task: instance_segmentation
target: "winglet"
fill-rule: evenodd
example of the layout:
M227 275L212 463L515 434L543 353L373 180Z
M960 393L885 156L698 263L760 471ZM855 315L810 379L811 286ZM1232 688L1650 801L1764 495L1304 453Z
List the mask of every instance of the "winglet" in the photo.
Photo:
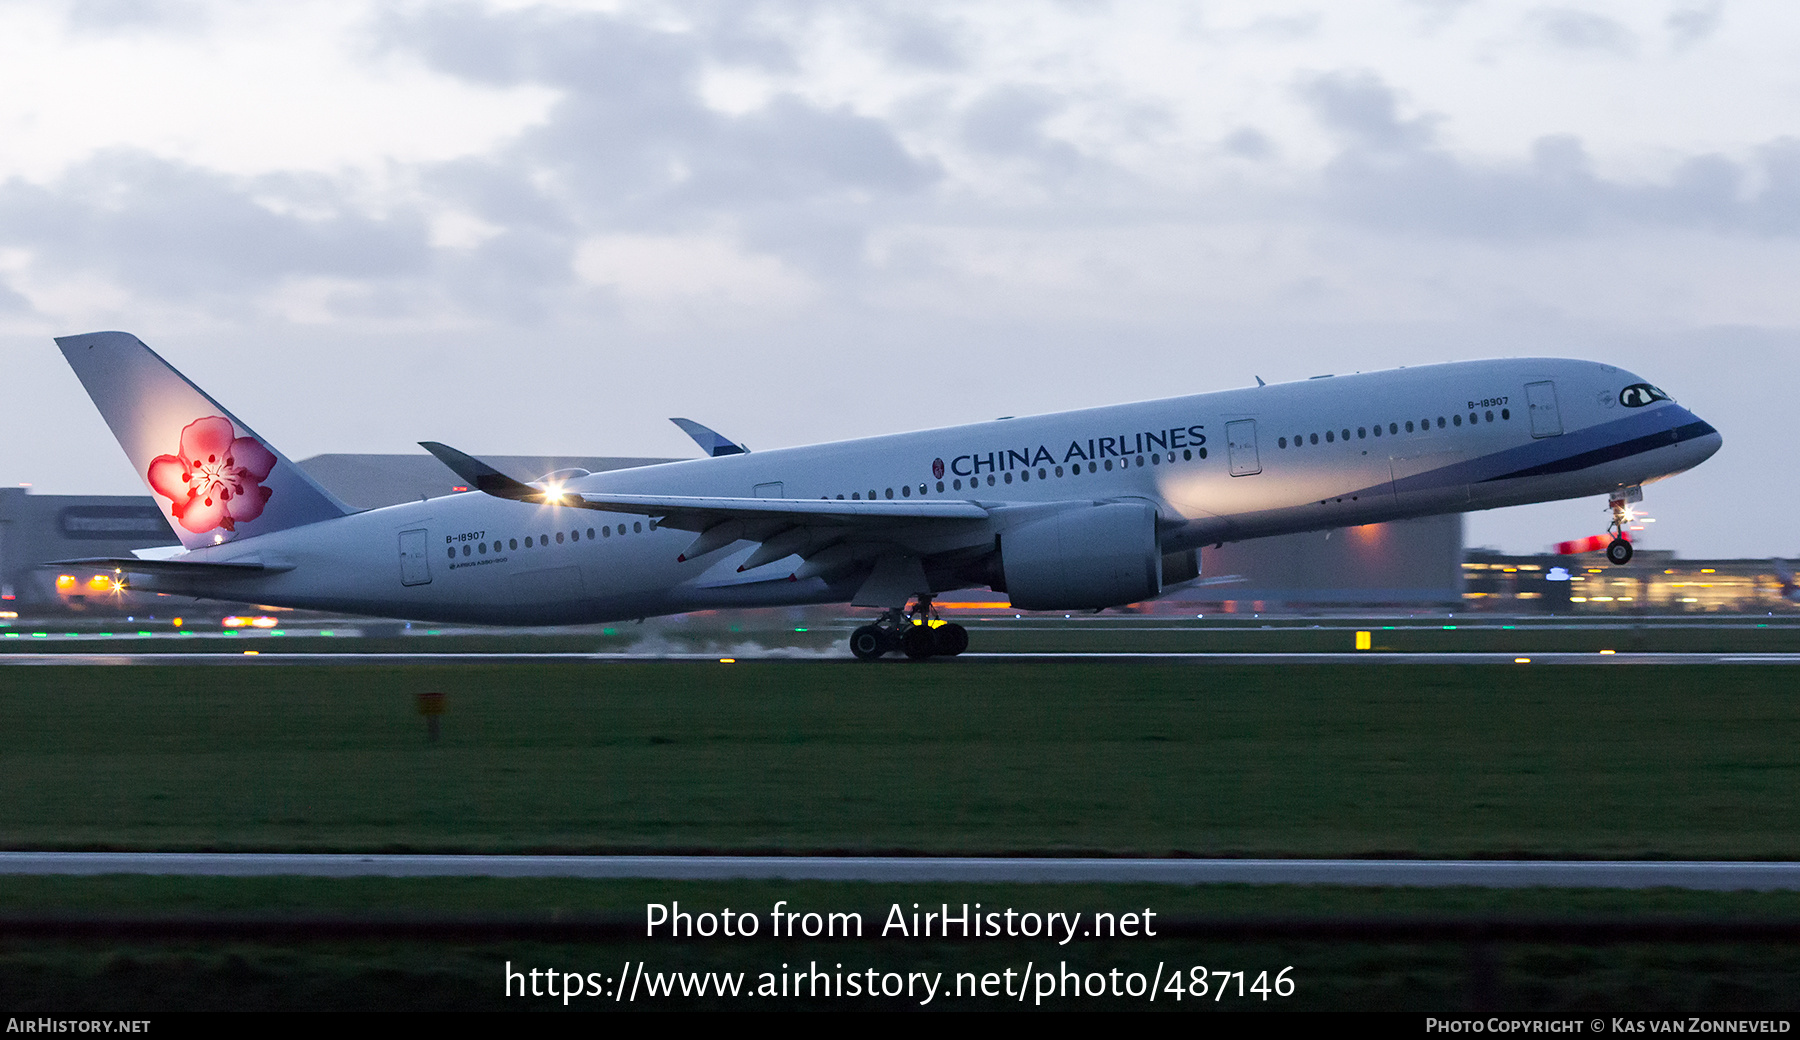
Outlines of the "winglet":
M726 438L706 426L685 418L671 417L670 421L690 436L702 450L712 457L749 453L749 449Z
M471 456L438 442L417 442L475 489L493 496L522 501L542 501L543 491L506 475L489 465Z

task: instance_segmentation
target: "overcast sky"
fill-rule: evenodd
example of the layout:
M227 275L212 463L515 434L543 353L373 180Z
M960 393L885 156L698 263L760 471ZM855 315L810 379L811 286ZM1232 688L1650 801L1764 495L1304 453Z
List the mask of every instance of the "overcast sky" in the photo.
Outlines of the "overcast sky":
M899 3L245 3L15 0L0 6L0 326L6 353L0 480L58 493L141 493L141 487L49 337L117 327L137 334L287 453L406 451L431 438L477 453L693 455L667 416L686 415L763 448L1408 364L1546 353L1604 360L1635 370L1721 429L1726 447L1700 469L1646 490L1656 525L1643 544L1690 555L1800 555L1790 401L1800 368L1800 6L1775 0L1191 2ZM1470 515L1468 543L1528 552L1602 529L1604 503L1594 500Z

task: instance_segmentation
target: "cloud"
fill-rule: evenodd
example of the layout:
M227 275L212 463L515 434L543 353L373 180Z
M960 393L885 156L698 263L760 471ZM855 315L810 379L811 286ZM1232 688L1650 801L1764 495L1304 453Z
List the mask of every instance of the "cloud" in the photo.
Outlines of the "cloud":
M535 84L556 90L560 97L546 121L495 153L426 172L426 179L456 194L483 219L500 223L520 218L549 233L593 235L695 233L727 221L740 226L743 242L775 252L778 261L818 271L858 263L866 230L885 203L915 195L936 183L942 173L935 161L913 154L886 120L782 90L748 111L724 112L707 105L699 85L709 62L756 62L780 70L794 61L785 44L776 47L753 18L706 8L682 29L648 27L605 14L527 12L499 13L459 8L433 10L383 26L386 47L415 50L438 71L500 85Z
M1717 30L1723 20L1723 3L1719 0L1699 0L1695 2L1682 3L1668 14L1664 23L1677 48L1688 47L1707 39Z
M1402 150L1429 143L1433 136L1433 119L1426 116L1403 121L1398 114L1398 101L1392 90L1375 73L1364 70L1350 70L1319 75L1303 82L1298 89L1299 94L1323 125L1358 147L1385 150Z
M1240 158L1255 160L1271 158L1275 152L1274 142L1266 135L1252 127L1239 127L1220 141L1221 146L1227 153Z
M1301 89L1316 118L1346 143L1321 172L1322 204L1338 217L1389 230L1501 239L1567 237L1645 227L1696 229L1736 235L1787 236L1800 233L1800 141L1784 138L1765 144L1742 161L1715 154L1688 156L1661 182L1627 182L1599 177L1580 138L1565 133L1538 137L1524 161L1497 162L1459 156L1434 140L1432 115L1402 121L1394 93L1372 72L1345 72L1314 78Z
M168 298L183 299L253 292L293 276L325 276L352 279L384 279L422 272L428 264L425 222L408 212L375 218L349 208L329 182L307 177L233 178L130 150L113 150L98 155L44 186L14 179L0 186L0 244L28 252L34 270L100 272L122 288Z
M1044 129L1045 122L1062 108L1062 101L1043 88L1008 85L989 89L967 107L962 117L960 137L964 145L978 153L1033 162L1048 170L1068 173L1081 163L1082 155L1069 143L1051 138Z
M1547 8L1534 11L1529 19L1540 36L1554 45L1577 51L1601 51L1628 57L1635 50L1636 38L1629 28L1615 20L1595 13L1565 8Z

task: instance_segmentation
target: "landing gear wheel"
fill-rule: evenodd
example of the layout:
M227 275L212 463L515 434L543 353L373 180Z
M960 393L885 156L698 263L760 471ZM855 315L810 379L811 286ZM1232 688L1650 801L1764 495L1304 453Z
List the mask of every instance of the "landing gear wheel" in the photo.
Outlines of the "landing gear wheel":
M850 638L850 647L854 655L860 660L876 660L890 649L888 635L875 625L861 626L853 632Z
M1630 562L1633 556L1633 548L1630 542L1621 537L1615 537L1608 545L1606 552L1609 561L1615 565L1624 565Z
M955 656L963 652L968 647L968 635L963 626L953 623L947 623L932 630L934 653L943 656Z
M933 630L925 624L908 626L901 634L901 648L907 657L914 660L922 660L931 657L935 651L935 639Z

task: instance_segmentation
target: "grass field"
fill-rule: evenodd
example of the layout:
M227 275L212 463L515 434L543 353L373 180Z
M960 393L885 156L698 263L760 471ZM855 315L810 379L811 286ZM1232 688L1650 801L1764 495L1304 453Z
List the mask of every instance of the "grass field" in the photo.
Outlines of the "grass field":
M1800 857L1800 721L1793 669L1754 666L1594 668L1409 666L1234 667L961 661L950 667L769 662L237 668L161 666L9 668L0 673L0 848L526 851L746 850L1354 856L1364 855L1775 858ZM441 742L429 745L413 699L424 690L447 694Z

